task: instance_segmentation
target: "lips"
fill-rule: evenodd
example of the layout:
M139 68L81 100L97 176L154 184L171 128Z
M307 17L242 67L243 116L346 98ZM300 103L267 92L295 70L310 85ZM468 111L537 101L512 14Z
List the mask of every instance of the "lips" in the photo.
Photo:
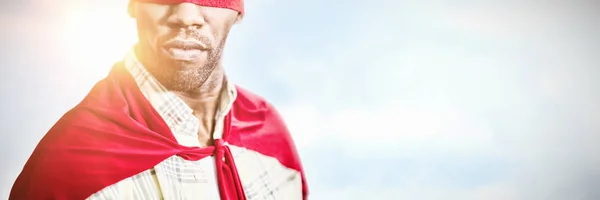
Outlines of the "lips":
M208 48L206 44L199 41L193 40L172 40L166 43L165 43L164 47L168 49L174 48L178 49L182 49L186 50L191 49L201 50L205 50Z
M197 59L201 56L204 51L208 49L207 44L197 41L174 40L173 40L165 43L164 48L167 53L175 60L186 61L193 61Z

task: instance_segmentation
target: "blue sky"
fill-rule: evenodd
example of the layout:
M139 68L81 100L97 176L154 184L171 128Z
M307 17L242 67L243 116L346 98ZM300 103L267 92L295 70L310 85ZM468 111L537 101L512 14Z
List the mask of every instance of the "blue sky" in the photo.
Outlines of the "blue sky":
M382 0L360 1L291 1L257 0L246 2L247 17L232 30L224 58L225 66L232 80L272 101L280 110L293 133L304 163L311 190L311 199L434 199L465 200L475 199L504 200L583 200L600 199L600 159L598 146L600 126L599 86L600 60L597 56L600 44L599 6L581 1L528 2L460 1L400 1ZM134 21L126 16L126 1L81 1L68 0L61 3L9 3L0 13L3 24L1 71L2 114L0 159L7 160L0 170L0 197L7 196L12 182L37 142L56 120L83 97L94 83L106 75L112 63L120 59L135 41Z

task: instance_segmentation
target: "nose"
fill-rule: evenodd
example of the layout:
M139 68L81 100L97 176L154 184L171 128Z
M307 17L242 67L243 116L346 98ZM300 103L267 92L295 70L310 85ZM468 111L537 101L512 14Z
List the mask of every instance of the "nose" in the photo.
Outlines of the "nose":
M182 3L173 5L172 9L171 14L168 20L171 25L183 28L187 28L196 26L199 27L205 24L205 20L201 12L201 8L197 5L192 3Z

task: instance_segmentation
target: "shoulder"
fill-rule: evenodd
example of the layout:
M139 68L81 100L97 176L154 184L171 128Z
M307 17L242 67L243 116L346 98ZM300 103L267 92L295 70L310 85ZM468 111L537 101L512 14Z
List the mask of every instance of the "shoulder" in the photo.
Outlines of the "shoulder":
M256 135L274 135L283 136L287 139L289 134L285 123L277 109L267 100L262 96L256 94L242 87L236 85L237 95L232 111L232 115L234 118L234 122L244 122L242 123L234 123L234 127L246 130L250 130L251 129L242 128L251 124L259 126L261 128L251 128L254 132L245 134ZM248 122L254 122L252 123L246 123Z
M237 96L236 101L238 101L242 103L258 107L265 107L267 103L267 101L264 97L252 92L249 90L241 86L237 85L235 85L236 93L237 91Z
M268 113L277 112L274 106L267 99L262 96L252 92L249 90L238 85L235 86L237 93L236 101L235 103L237 107L243 107L243 108L248 110Z
M238 94L235 104L235 110L233 114L232 133L230 139L230 143L237 146L260 153L260 154L274 158L284 166L300 172L302 181L302 189L304 200L308 191L301 162L295 144L287 127L282 117L272 104L263 97L249 91L241 87L235 86Z

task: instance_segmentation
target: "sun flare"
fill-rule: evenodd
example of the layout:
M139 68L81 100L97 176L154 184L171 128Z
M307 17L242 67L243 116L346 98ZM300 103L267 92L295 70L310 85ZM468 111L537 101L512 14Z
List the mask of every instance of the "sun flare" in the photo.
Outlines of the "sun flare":
M91 8L91 5L84 8L81 6L71 6L67 9L65 18L63 43L70 62L76 66L87 66L91 68L85 70L97 70L104 73L114 62L121 60L137 41L137 33L134 19L130 18L127 14L125 5L118 3L107 4L97 8Z

